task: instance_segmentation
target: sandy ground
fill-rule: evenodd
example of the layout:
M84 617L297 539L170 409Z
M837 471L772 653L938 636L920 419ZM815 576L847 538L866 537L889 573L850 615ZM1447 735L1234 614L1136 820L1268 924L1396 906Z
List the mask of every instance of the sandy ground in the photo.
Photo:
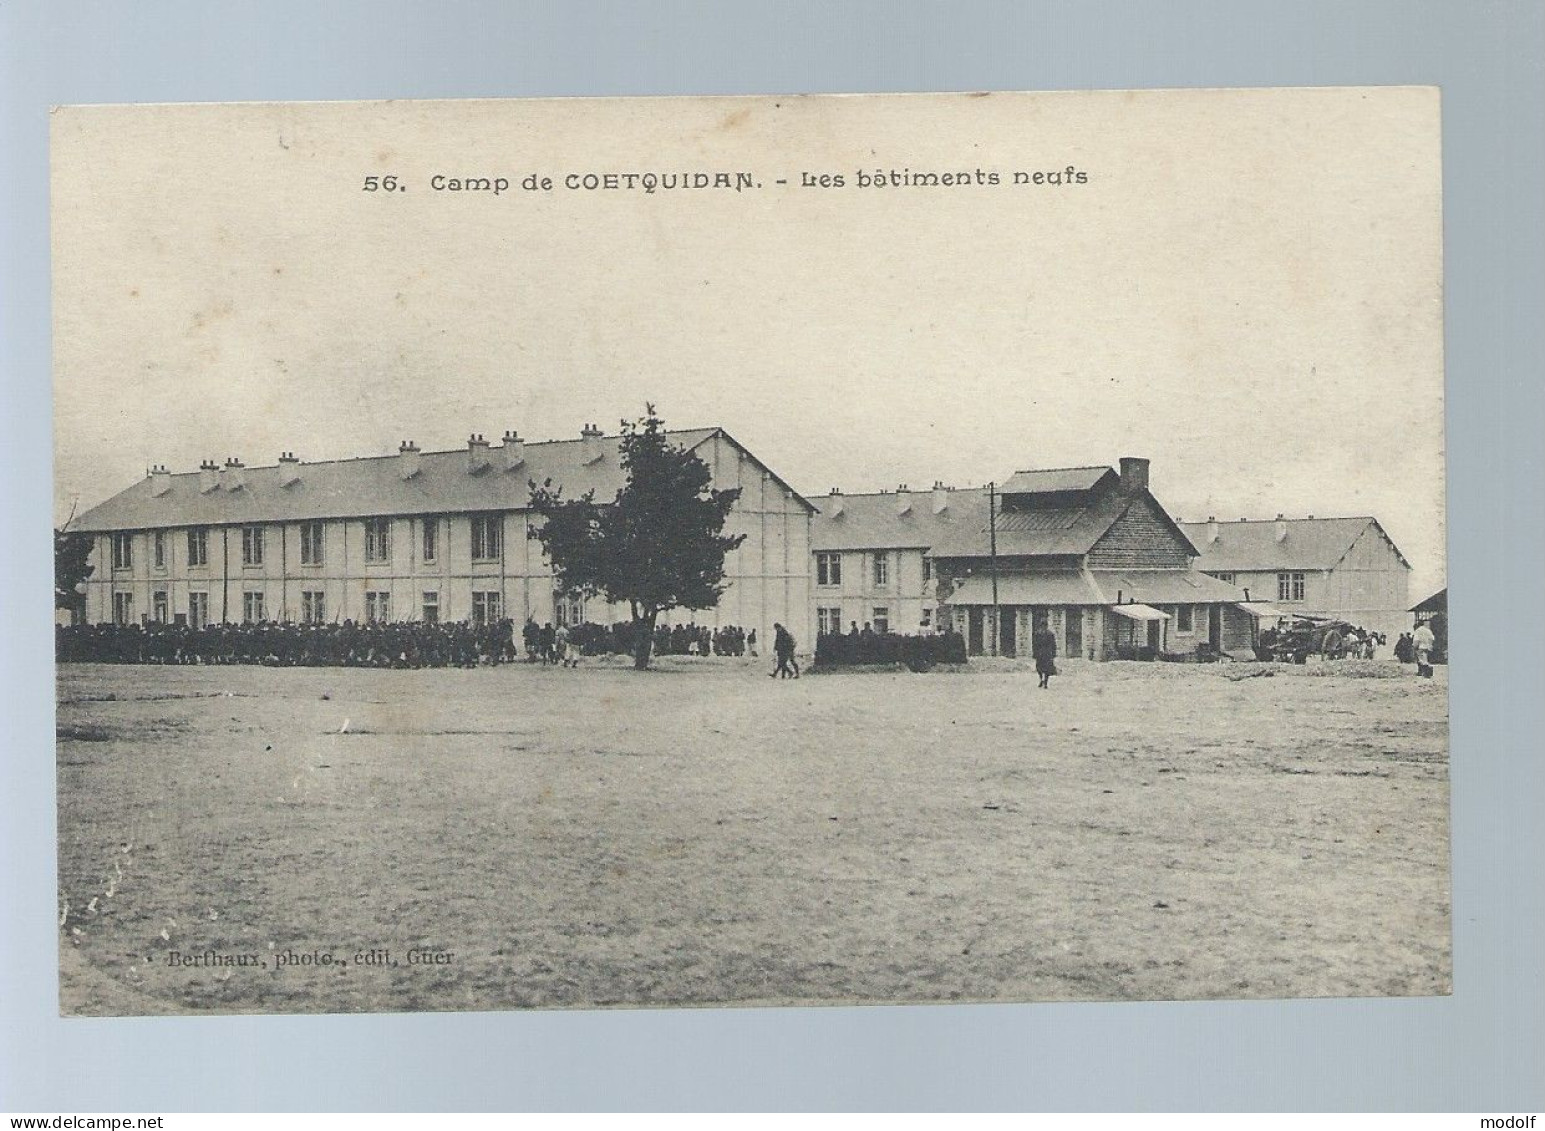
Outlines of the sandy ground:
M576 672L526 667L458 671L62 666L58 679L61 997L63 1013L324 1012L789 1002L1238 998L1446 994L1451 983L1446 686L1381 662L1286 668L1075 663L1044 693L1023 664L987 661L960 672L811 675L794 683L738 662L669 660L647 675L592 664ZM171 965L173 956L208 952L257 965ZM446 956L438 963L410 962L421 950Z

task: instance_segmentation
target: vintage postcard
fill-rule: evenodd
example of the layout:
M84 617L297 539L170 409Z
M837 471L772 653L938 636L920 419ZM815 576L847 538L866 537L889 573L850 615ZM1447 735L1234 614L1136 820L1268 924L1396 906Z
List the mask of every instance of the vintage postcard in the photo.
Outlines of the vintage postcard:
M60 1006L65 1015L117 1015L1438 995L1451 985L1439 98L1434 88L1372 88L60 107L51 116Z

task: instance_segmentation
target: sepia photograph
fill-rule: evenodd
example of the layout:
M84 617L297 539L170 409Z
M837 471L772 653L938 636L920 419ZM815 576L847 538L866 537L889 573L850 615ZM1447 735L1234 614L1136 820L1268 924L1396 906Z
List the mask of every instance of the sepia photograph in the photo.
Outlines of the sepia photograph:
M1445 996L1452 990L1440 111L1434 87L59 106L51 114L59 1010L66 1017Z

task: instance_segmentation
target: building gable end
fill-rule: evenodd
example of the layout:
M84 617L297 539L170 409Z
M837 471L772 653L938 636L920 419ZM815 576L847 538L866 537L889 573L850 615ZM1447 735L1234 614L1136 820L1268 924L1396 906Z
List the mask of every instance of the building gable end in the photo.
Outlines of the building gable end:
M1087 556L1089 568L1187 568L1195 554L1195 549L1169 516L1151 495L1144 493L1135 497L1092 546Z

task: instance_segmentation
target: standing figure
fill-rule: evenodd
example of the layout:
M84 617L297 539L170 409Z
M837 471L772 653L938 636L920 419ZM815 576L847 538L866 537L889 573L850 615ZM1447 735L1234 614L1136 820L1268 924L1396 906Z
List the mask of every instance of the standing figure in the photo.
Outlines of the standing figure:
M1057 652L1057 643L1055 635L1043 621L1032 634L1032 654L1035 660L1037 672L1039 676L1039 687L1043 689L1049 688L1049 679L1058 672L1054 663Z
M1412 638L1412 642L1418 674L1427 677L1431 677L1433 673L1431 662L1432 651L1435 644L1435 636L1428 624L1424 622L1416 628Z

